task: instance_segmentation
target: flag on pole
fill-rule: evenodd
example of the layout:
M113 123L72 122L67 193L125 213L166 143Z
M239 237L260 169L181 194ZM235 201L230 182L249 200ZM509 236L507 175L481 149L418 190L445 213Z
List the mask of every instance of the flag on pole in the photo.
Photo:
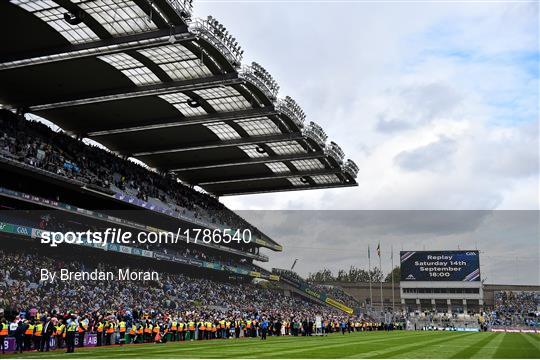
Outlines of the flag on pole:
M380 241L377 247L377 253L379 257L381 256L380 243Z
M368 259L370 259L370 247L368 244Z

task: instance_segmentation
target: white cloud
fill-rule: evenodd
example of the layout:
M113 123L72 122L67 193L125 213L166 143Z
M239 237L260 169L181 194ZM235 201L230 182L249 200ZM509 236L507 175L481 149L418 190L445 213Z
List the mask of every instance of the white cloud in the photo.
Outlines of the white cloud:
M256 60L268 68L282 87L281 95L291 95L303 106L310 120L320 123L330 135L360 167L357 188L282 193L222 198L227 205L239 209L539 209L538 174L538 3L331 3L255 3L213 2L195 6L199 15L211 13L221 19L244 47L248 61ZM438 165L437 171L413 171L401 168L394 160L399 154L415 152L441 139L452 143L451 162Z

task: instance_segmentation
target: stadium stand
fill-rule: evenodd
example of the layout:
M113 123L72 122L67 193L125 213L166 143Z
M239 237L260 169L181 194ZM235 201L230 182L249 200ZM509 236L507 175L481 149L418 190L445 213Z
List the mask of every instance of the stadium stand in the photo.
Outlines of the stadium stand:
M307 293L295 294L285 292L279 277L253 262L269 260L260 248L282 251L278 243L218 201L224 195L355 186L358 168L335 142L331 141L319 125L309 122L300 106L290 97L278 98L279 85L259 63L242 64L243 49L215 18L191 19L192 1L170 0L151 2L126 0L108 3L92 0L63 2L12 0L0 3L0 30L5 33L16 24L21 30L0 51L0 168L4 176L0 177L0 305L3 331L9 327L8 337L15 336L18 350L48 349L49 341L38 340L52 335L58 346L75 344L75 333L80 346L95 339L93 345L178 340L181 326L184 340L263 335L306 335L324 332L382 328L381 324L369 323L328 301L317 301ZM38 242L44 231L100 231L111 227L134 232L174 231L178 229L250 229L254 241L232 244L201 244L173 243L90 246L86 244L63 244L55 248ZM160 271L160 280L126 281L39 281L39 269L116 272L123 268L144 272ZM61 128L57 131L32 119L40 117ZM315 325L315 316L323 317L321 325ZM96 141L108 149L88 144Z
M488 320L492 326L513 326L540 327L540 293L529 291L499 291L495 293L495 307L487 314Z
M68 178L77 180L115 194L119 193L136 198L189 217L194 220L203 219L206 223L221 227L243 228L247 226L255 228L226 208L213 197L183 185L172 178L155 173L133 162L119 158L113 154L97 147L87 145L61 132L55 132L45 125L34 121L25 121L4 110L0 118L0 156Z

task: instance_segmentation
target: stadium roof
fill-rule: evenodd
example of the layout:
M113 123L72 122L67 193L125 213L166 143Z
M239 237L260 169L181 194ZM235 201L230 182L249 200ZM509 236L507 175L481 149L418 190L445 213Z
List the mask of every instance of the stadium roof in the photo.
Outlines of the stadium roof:
M304 112L291 97L278 98L279 85L260 64L241 65L243 50L223 25L213 18L191 20L191 0L13 0L0 3L0 30L9 37L0 50L0 103L21 111L33 113L51 121L74 135L95 140L120 155L133 157L159 170L174 172L183 181L219 195L355 186L358 168L352 160L344 161L344 152L336 143L327 141L327 136L322 128L313 122L306 123Z

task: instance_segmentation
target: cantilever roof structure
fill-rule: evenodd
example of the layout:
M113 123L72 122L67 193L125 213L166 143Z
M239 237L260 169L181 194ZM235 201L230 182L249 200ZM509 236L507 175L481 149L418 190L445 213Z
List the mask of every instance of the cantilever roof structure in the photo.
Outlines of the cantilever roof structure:
M49 120L74 135L95 140L120 155L133 157L159 170L173 172L186 183L197 185L216 195L224 195L350 186L354 186L358 168L352 160L345 160L344 152L336 143L327 141L327 135L319 125L308 121L299 105L290 97L278 97L279 85L259 63L242 64L243 51L223 25L210 16L206 19L191 19L192 3L188 0L11 0L0 4L0 32L9 35L9 41L0 48L0 104L25 112L30 112Z

